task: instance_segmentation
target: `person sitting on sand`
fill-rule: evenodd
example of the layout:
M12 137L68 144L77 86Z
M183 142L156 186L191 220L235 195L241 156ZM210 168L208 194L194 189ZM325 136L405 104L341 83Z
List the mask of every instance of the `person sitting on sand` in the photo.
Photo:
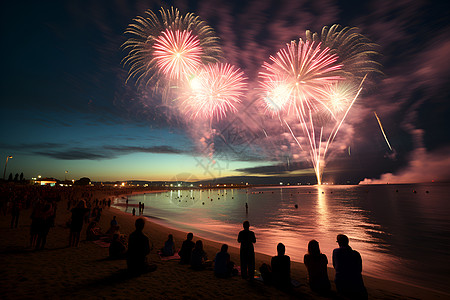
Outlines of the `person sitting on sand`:
M151 250L148 237L143 233L143 229L145 224L145 219L139 217L135 222L135 226L136 230L130 234L128 242L127 261L127 266L130 273L136 274L140 274L152 271L156 269L156 265L148 265L146 256L150 253Z
M195 270L202 270L209 265L212 263L208 261L206 252L203 249L203 244L201 240L197 240L195 244L195 246L193 250L192 249L191 259L190 264L191 262L191 268Z
M234 267L234 263L230 261L230 254L226 251L228 251L228 246L227 244L223 244L221 248L221 251L217 253L214 262L214 275L220 278L227 278L231 276Z
M338 292L351 298L358 299L367 299L368 295L364 285L361 273L362 271L362 260L360 254L349 246L349 240L347 236L340 233L337 237L337 243L339 244L339 248L334 249L332 259L334 268L336 269L335 282Z
M113 234L112 240L109 247L109 258L114 259L122 259L126 257L126 248L124 244L122 242L119 234Z
M173 256L175 252L175 246L172 233L168 235L168 239L165 243L164 247L162 248L161 249L161 256Z
M311 240L308 244L308 253L304 255L304 263L307 269L310 288L315 292L322 294L326 294L330 292L331 287L327 272L327 267L328 261L326 255L320 252L319 243L315 240Z
M88 226L86 230L86 240L89 241L94 241L99 240L102 235L103 237L103 235L100 228L97 223L98 222L92 221Z
M117 220L116 221L116 216L113 216L113 218L110 222L110 227L106 233L106 234L110 234L112 235L117 231L119 226Z
M195 243L192 241L193 237L193 233L189 233L187 234L187 238L184 242L183 240L182 246L178 254L179 254L180 258L180 264L190 264L191 255L192 251L195 246Z
M284 244L280 243L277 246L277 256L272 257L271 263L272 277L272 281L274 285L280 288L284 289L288 289L291 287L290 268L290 257L285 254L285 248Z
M240 231L238 237L238 241L241 245L240 248L240 252L241 274L242 278L246 279L248 274L250 280L253 280L254 276L255 264L255 256L253 243L256 243L256 240L254 232L249 230L250 225L248 221L244 221L243 226L244 230Z

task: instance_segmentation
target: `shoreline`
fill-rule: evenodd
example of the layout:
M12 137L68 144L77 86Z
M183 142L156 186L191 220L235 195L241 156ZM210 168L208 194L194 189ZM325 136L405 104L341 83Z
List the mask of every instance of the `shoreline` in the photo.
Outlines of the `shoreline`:
M331 299L316 294L311 291L307 282L307 273L303 262L291 261L291 277L302 284L289 294L258 282L249 283L237 276L227 279L216 279L211 271L194 271L176 261L162 261L156 251L163 246L169 233L173 234L177 250L186 237L186 232L161 225L147 218L144 232L153 244L153 249L148 256L149 262L157 265L157 271L131 279L123 276L126 265L125 260L107 260L108 249L86 239L86 224L81 233L80 246L76 248L67 247L68 243L69 230L66 226L70 213L66 208L67 200L59 202L54 226L49 233L45 250L35 251L28 248L31 210L22 210L18 229L9 229L10 214L0 216L0 233L3 237L0 241L0 263L3 267L0 276L2 283L0 299L61 298L118 298L193 299L208 299L213 298L228 299L245 297L251 299L280 299L291 298L314 299ZM445 299L450 297L446 294L388 280L364 276L365 284L369 294L369 299ZM115 215L120 227L120 232L127 235L134 231L134 222L140 216L133 216L118 209L105 207L99 224L104 232L109 228L110 219ZM94 192L93 199L118 198L141 193L158 192L162 191L133 191L129 193L122 193L111 190L99 190ZM202 238L206 252L211 261L220 249L222 242ZM264 262L270 262L271 256L256 252L256 269ZM329 268L329 276L332 287L331 298L339 298L334 283L334 270ZM232 260L239 266L239 248L230 246L229 251ZM194 231L194 241L200 238Z
M430 296L433 298L439 295L439 297L448 297L450 300L450 293L448 293L423 286L391 279L386 279L371 275L362 275L365 285L369 292L369 298L371 298L369 289L378 290L380 285L389 288L389 292L406 297L423 299L427 299L428 297L424 295L426 297L417 296L424 294L420 291L436 294L436 296ZM167 231L173 230L179 233L184 233L184 237L188 232L164 223L164 221L154 221L158 218L153 218L150 216L135 216L138 217L144 217L149 222L162 227ZM276 255L276 251L271 255L265 253L259 252L255 250L256 262L255 267L258 271L260 265L264 262L270 264L271 256ZM293 264L300 269L301 279L305 280L304 282L309 289L307 282L307 271L303 262L291 259L291 268L292 270L294 268ZM218 240L203 237L201 234L197 236L203 240L204 244L213 243L218 252L223 242ZM159 190L157 191L143 191L139 193L128 194L120 195L120 197L126 197L140 194L161 193L167 192L169 190ZM233 256L231 253L235 254L237 258L234 262L239 262L239 248L228 244L229 248L228 252ZM327 266L330 282L335 291L334 279L335 269ZM133 217L131 213L125 212L115 207L110 207L126 216ZM408 293L404 294L398 293L399 289L403 292L408 291ZM258 260L263 262L258 264ZM196 236L194 233L194 241ZM254 248L258 248L256 244ZM301 281L296 278L292 278Z

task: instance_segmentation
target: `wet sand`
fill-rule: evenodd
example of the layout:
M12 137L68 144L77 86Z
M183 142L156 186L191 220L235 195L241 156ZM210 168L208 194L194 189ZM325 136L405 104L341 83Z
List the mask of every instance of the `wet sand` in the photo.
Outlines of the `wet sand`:
M237 276L227 279L216 279L211 270L194 271L176 261L162 261L155 251L162 247L169 233L173 234L177 249L179 248L187 233L160 226L150 221L146 222L144 233L150 238L154 248L148 257L150 262L157 265L157 271L133 278L127 277L125 260L107 260L108 249L86 240L85 227L82 232L79 248L68 248L69 229L65 226L71 215L66 209L67 204L61 201L58 205L55 227L51 229L47 239L46 249L39 251L28 249L31 210L21 210L18 229L9 229L10 215L0 215L0 283L0 299L84 298L89 299L103 298L198 299L284 299L288 298L315 299L328 299L313 293L308 286L305 266L301 263L293 262L291 266L291 277L301 283L300 287L294 288L291 293L285 293L258 281L248 282ZM450 299L447 295L421 288L366 276L364 279L370 299ZM130 234L134 229L134 223L137 217L113 208L104 208L99 226L105 231L109 228L109 222L115 214L121 228L121 233ZM213 259L215 255L220 249L221 243L201 238L194 233L194 240L202 239L209 258ZM270 256L256 253L256 268L264 262L270 262ZM233 262L239 264L239 249L230 247L229 251ZM333 299L339 298L332 282ZM329 269L330 280L334 279L334 269ZM101 199L106 195L93 196Z

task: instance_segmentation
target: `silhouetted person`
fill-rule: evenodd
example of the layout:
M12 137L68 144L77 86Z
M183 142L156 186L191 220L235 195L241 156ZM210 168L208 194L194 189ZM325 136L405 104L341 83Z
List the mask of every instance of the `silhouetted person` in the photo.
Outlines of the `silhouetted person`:
M70 228L69 245L70 246L78 247L80 236L81 231L83 226L83 221L85 216L89 211L84 200L81 200L76 207L71 210L72 215L71 220Z
M290 268L290 257L285 254L285 248L284 244L280 243L277 246L277 256L272 257L271 263L272 275L272 281L274 285L280 288L284 289L288 289L291 287Z
M168 235L168 239L165 243L164 246L161 250L161 255L164 256L173 256L175 252L175 246L172 233Z
M157 267L154 265L148 265L146 256L150 253L150 249L151 250L148 237L142 232L145 224L145 219L139 217L135 222L135 226L136 230L130 234L128 244L127 259L127 263L128 271L133 274L139 274L152 271Z
M135 213L136 211L134 207L132 210L132 215L135 216Z
M214 275L220 278L226 278L231 276L232 275L232 271L234 267L234 263L230 261L230 254L226 251L228 251L228 246L227 244L223 244L221 248L221 251L216 254L214 262Z
M92 221L88 226L86 230L86 240L89 241L95 241L101 239L99 238L103 236L101 229L96 221Z
M255 263L255 256L253 243L256 243L256 240L254 232L249 230L250 225L248 221L244 221L243 226L244 230L240 231L238 237L238 241L241 245L240 248L240 252L241 274L242 278L246 279L247 275L251 281L254 277Z
M44 249L46 243L46 239L53 221L52 219L54 215L54 209L51 204L52 203L46 202L40 211L38 216L36 217L39 219L37 233L36 246L35 250Z
M126 252L126 248L124 244L121 241L119 237L119 234L113 234L112 240L109 247L109 257L112 259L121 259L125 258Z
M190 260L192 251L195 246L195 243L192 241L193 237L193 233L189 233L187 234L187 238L184 242L183 240L182 246L178 254L179 254L180 258L180 264L190 264Z
M18 226L18 222L20 214L21 206L19 199L18 200L17 198L12 201L11 213L12 217L10 227L13 228L17 228Z
M202 270L208 265L206 252L203 249L203 244L201 240L197 240L194 248L192 251L190 265L191 263L191 268L195 270Z
M248 203L245 203L246 214L248 214Z
M330 292L331 287L327 272L327 267L328 261L326 255L320 252L319 243L315 240L311 240L308 244L308 253L304 255L304 263L307 268L310 288L315 292L322 294L326 294Z
M349 238L345 235L339 234L337 237L337 242L340 247L333 250L333 265L336 271L335 280L336 287L338 292L354 299L367 299L368 295L364 285L361 273L362 271L362 260L360 254L349 246Z

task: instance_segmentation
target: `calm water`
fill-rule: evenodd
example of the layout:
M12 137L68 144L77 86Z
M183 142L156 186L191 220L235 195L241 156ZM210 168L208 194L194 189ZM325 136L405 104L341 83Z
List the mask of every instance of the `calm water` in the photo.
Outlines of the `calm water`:
M242 221L248 219L257 238L256 251L275 256L277 243L282 242L286 245L286 252L293 260L302 262L309 240L314 239L319 241L322 252L326 254L331 265L331 254L333 249L337 247L336 234L345 233L350 239L350 245L361 253L363 260L363 274L399 281L447 292L450 274L450 185L440 184L425 185L326 186L271 187L244 189L173 191L157 194L136 195L129 198L129 204L145 203L144 215L166 226L192 232L197 236L227 243L238 247L237 236L242 227ZM245 209L245 202L250 207L247 215ZM126 207L119 206L123 211Z

